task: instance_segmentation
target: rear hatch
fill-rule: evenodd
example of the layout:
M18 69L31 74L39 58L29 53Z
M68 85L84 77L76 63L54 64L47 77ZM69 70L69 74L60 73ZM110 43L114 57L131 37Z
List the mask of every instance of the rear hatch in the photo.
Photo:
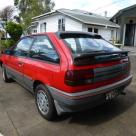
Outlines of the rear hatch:
M102 38L101 36L97 35L93 35L89 33L77 33L71 32L73 33L62 32L64 33L59 33L59 38L63 40L66 46L70 49L72 55L74 67L75 68L79 69L77 70L71 70L66 73L66 84L72 86L84 85L89 84L93 84L106 81L116 81L113 79L117 79L120 80L123 78L128 76L129 74L130 69L130 65L128 57L128 53L127 51L123 51L113 45L107 41ZM88 69L89 68L82 70L84 69L82 68L88 66L92 66ZM82 69L80 71L79 67L80 68Z

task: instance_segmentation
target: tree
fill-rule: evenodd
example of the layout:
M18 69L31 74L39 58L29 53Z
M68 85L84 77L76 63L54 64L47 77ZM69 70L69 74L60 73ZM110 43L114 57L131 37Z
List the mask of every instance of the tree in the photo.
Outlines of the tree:
M12 6L8 6L6 7L2 10L0 12L0 16L1 20L2 20L6 22L12 19L14 11L14 7Z
M27 28L31 23L33 17L44 13L49 12L52 10L55 5L53 1L52 3L52 0L14 0L14 5L19 9L20 13L19 16L20 14L20 18L22 18L24 22L25 27Z
M23 29L21 25L14 22L10 22L12 21L8 22L6 26L6 30L10 36L12 40L17 41L19 40L23 32Z
M12 6L8 6L6 7L2 10L0 12L0 16L1 20L5 23L2 24L4 30L5 28L6 23L7 25L7 21L9 21L13 19L14 7ZM6 38L7 36L7 31L6 33Z

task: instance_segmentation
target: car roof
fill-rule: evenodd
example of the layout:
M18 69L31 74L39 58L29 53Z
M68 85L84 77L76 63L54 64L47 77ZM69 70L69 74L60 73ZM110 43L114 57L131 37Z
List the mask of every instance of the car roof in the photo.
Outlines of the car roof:
M51 34L55 34L59 37L62 35L68 34L68 35L72 34L70 35L88 35L94 37L102 37L100 35L88 32L78 31L58 31L56 32L46 32L33 34L22 37L22 38L34 36L46 35Z
M60 39L62 35L83 35L90 36L95 38L96 37L102 38L100 35L88 32L76 31L61 31L63 32L58 31L60 32L56 32L57 35Z

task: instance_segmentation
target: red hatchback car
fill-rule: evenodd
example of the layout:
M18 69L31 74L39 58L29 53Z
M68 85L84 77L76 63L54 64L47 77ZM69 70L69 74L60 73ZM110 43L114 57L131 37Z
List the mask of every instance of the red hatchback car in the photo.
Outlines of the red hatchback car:
M128 52L119 49L108 42L98 35L94 35L89 33L79 32L58 32L54 33L48 33L32 35L24 37L19 41L17 45L11 48L6 50L2 55L2 64L3 78L5 82L9 82L13 79L33 93L35 95L36 103L38 109L41 115L48 120L52 120L56 115L65 112L75 112L91 108L91 107L104 102L113 98L120 94L124 94L124 88L129 85L132 79L132 75L130 73L130 62L128 56Z

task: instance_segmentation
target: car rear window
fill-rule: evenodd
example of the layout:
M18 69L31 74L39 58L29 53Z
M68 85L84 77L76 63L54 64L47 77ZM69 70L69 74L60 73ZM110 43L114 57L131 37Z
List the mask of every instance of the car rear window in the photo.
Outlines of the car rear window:
M67 36L65 33L64 37L62 34L61 39L63 39L67 46L69 47L73 54L88 53L96 51L96 52L99 51L104 51L108 52L117 51L121 51L121 50L113 45L109 42L105 40L99 36L83 35L84 34L80 35L77 34L73 35L68 34Z

